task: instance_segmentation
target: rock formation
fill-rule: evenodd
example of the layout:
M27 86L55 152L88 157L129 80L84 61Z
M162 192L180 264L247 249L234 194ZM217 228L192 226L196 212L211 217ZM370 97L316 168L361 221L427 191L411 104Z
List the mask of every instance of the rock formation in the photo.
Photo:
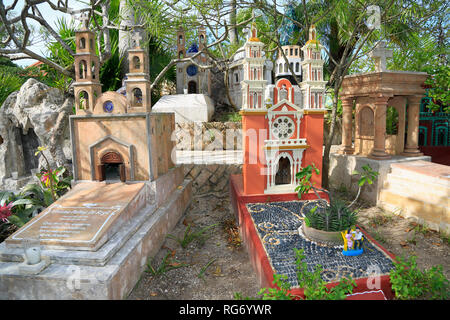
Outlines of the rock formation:
M71 158L68 119L75 101L71 97L67 97L60 90L52 88L33 79L29 79L24 83L19 91L11 94L5 101L0 110L0 189L19 189L30 179L37 170L47 167L42 156L36 158L35 153L38 146L47 146L45 153L53 168L64 165L71 170L69 163Z

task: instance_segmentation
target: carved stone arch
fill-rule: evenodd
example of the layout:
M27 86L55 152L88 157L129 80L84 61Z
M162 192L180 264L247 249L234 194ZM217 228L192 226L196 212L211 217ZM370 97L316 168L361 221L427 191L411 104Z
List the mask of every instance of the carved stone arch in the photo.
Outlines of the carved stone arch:
M130 180L133 181L135 178L134 149L133 145L120 140L113 136L109 135L97 141L89 146L91 169L91 176L92 180L101 180L102 172L102 165L109 164L123 164L123 180L121 174L121 181Z
M292 182L294 172L293 171L294 164L294 160L291 155L287 152L282 152L278 154L275 162L275 166L273 172L273 179L275 186L278 185L291 184Z

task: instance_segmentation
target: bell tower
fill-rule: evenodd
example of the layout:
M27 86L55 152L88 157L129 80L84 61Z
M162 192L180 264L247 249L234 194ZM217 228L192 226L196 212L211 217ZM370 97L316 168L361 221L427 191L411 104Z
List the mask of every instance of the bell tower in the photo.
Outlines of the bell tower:
M265 108L264 97L266 82L263 75L265 59L262 54L264 44L258 39L257 34L256 24L252 22L252 26L246 42L244 46L245 52L245 56L243 65L244 69L244 78L241 84L243 94L242 105L242 110L246 110L261 109Z
M180 26L177 31L177 55L178 59L185 58L186 56L186 37L184 29Z
M300 85L304 99L304 109L324 109L324 94L326 81L323 81L323 66L324 62L321 57L321 50L323 47L316 38L316 29L314 25L312 25L309 30L309 39L302 48L304 59L302 62L302 71L303 77Z
M140 42L142 38L138 32L135 32L132 38L134 45L133 49L128 50L129 68L128 78L125 82L126 86L127 108L127 113L144 112L151 112L151 95L149 75L149 60L147 51L141 47Z
M82 22L82 29L75 31L76 47L76 53L74 57L75 71L75 78L74 89L76 114L91 114L94 108L97 98L102 94L99 76L99 70L100 66L98 56L96 55L95 40L95 34L87 28L89 19L87 14L83 14L80 18Z

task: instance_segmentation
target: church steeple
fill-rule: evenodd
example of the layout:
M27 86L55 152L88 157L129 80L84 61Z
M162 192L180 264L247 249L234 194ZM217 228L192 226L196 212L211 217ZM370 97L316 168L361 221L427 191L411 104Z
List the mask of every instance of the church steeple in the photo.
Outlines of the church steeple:
M128 105L128 110L126 111L130 113L137 112L151 112L151 98L149 74L149 60L147 52L145 49L141 48L141 42L142 38L138 32L135 32L132 37L135 48L128 50L129 68L128 78L125 82L126 86L126 93Z
M323 66L324 62L321 56L321 51L323 47L317 39L316 27L312 25L309 30L309 39L302 48L304 60L302 62L302 81L300 85L304 99L304 109L320 109L324 108L324 94L326 81L323 80Z
M100 65L98 56L96 55L95 38L95 34L87 28L87 15L82 15L81 19L83 23L82 25L82 29L75 31L75 35L76 53L74 57L75 71L75 78L74 89L76 114L81 114L92 113L97 98L101 93L101 85L99 79L99 73Z
M242 109L261 109L265 106L264 101L264 95L266 83L264 79L264 67L265 59L262 52L264 45L258 38L256 24L252 23L251 29L244 47L245 52L245 56L243 65L244 69L244 78L241 84L243 97L242 98Z

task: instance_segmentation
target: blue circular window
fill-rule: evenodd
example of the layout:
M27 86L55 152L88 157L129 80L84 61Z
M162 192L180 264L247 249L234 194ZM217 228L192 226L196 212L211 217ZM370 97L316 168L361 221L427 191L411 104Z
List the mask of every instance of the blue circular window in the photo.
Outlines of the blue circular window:
M109 113L113 111L114 107L113 103L110 101L106 101L103 105L104 111Z
M186 70L187 74L190 76L195 76L197 74L198 70L196 66L194 65L189 65Z

